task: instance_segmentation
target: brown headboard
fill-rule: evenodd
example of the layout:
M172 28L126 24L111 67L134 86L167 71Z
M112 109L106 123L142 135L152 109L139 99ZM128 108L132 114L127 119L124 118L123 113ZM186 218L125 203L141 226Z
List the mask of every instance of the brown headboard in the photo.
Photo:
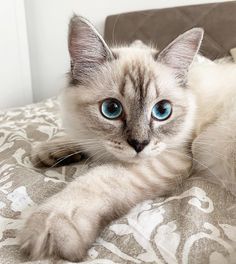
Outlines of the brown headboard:
M229 50L234 47L236 47L236 1L229 2L209 4L189 6L135 12L113 15L107 17L105 25L105 39L109 44L113 45L125 43L129 43L137 39L139 39L146 43L153 42L160 49L164 48L166 45L178 35L191 28L196 27L203 27L205 31L204 41L201 50L202 54L212 59L219 58L229 54Z

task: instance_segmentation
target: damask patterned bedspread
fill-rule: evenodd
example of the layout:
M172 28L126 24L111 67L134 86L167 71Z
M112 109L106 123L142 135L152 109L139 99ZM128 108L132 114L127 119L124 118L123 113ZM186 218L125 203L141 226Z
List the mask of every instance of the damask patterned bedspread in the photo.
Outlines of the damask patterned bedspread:
M125 263L129 264L136 263L201 264L215 264L236 263L236 198L222 188L200 178L190 178L176 190L172 196L142 203L132 210L129 214L118 220L113 222L105 229L89 251L86 260L82 263L104 264ZM41 103L11 110L0 112L0 264L31 263L50 263L63 264L68 262L61 260L48 260L31 262L21 255L18 250L16 235L23 222L21 215L27 209L42 202L47 198L65 187L67 182L80 175L82 171L87 170L88 164L74 165L45 169L37 169L32 166L29 157L32 144L60 136L63 132L58 112L58 105L56 100L50 99Z

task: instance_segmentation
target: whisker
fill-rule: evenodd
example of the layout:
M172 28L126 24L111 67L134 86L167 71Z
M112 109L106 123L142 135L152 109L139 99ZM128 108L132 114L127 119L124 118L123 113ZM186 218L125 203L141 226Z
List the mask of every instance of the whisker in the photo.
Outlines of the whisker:
M88 158L84 163L82 169L83 170L85 166L89 166L88 167L93 163L93 158L98 154L103 151L103 149L99 149L99 150L94 153L94 154L89 156ZM92 160L90 164L88 164L89 159L90 160Z
M83 153L83 151L79 151L75 152L64 157L60 159L54 164L50 167L49 166L49 170L50 168L54 168L54 167L62 162L68 158L77 154Z
M195 161L202 166L208 170L209 170L209 171L213 176L217 177L213 171L207 166L196 159L186 154L180 153L179 154L187 157ZM170 153L174 153L173 152L166 150L164 150Z

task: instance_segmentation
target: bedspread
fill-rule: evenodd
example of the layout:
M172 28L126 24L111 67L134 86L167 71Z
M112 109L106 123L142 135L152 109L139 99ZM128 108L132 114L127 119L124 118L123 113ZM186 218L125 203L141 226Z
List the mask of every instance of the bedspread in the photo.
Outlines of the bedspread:
M224 189L199 177L191 178L178 187L172 196L146 201L138 205L125 216L113 222L105 229L89 251L84 263L98 263L102 264L125 263L184 263L213 264L236 263L236 198ZM58 104L56 99L50 99L40 103L10 110L0 112L0 263L69 263L61 260L48 260L31 262L19 253L16 236L17 232L21 227L23 222L21 215L26 209L40 203L66 186L67 182L80 175L89 166L86 164L65 166L46 169L37 169L32 166L29 157L32 144L60 136L63 132L58 112Z

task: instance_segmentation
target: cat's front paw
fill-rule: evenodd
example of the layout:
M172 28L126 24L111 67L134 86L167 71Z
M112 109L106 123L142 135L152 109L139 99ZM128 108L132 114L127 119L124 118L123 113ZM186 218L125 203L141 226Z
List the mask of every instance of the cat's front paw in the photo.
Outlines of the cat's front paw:
M85 245L85 242L79 231L70 219L66 215L58 213L50 213L43 211L36 211L29 217L25 224L25 226L19 236L21 250L28 256L33 260L37 259L41 259L49 257L59 258L66 259L70 261L77 261L81 260L86 253L87 249L89 245Z
M35 145L32 149L30 158L32 163L35 167L50 167L72 163L81 161L83 158L83 154L77 149L72 147L68 147L68 148L62 145L58 147L56 142L55 141L55 146L51 146L53 145L52 141L47 144L46 142Z

